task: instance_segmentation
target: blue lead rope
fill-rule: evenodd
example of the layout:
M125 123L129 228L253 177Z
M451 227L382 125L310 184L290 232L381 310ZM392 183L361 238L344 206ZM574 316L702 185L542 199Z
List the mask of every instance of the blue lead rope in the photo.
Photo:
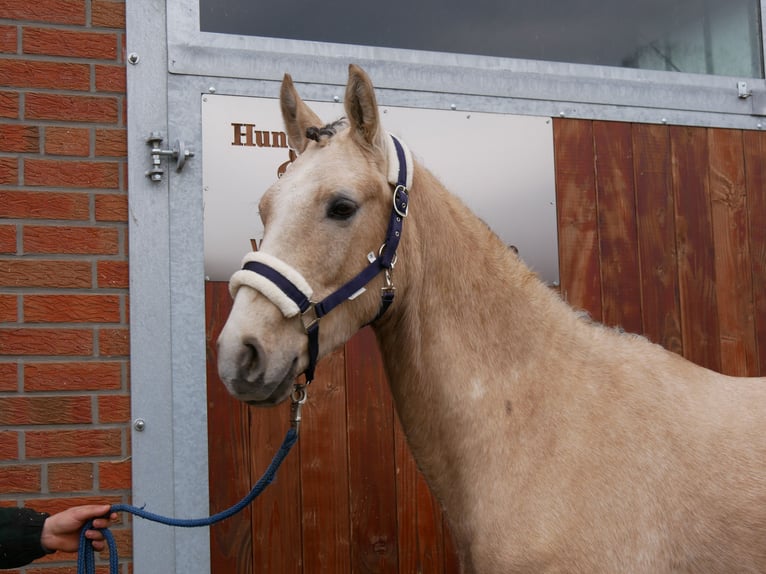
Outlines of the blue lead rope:
M235 505L210 517L193 519L180 519L162 516L131 505L121 504L113 505L108 513L125 511L148 520L171 526L190 528L191 527L209 526L232 516L246 507L272 482L279 467L297 440L299 434L295 428L290 427L281 446L263 475L248 494ZM77 568L77 574L95 574L95 567L94 550L89 540L84 537L85 531L92 527L92 520L81 530ZM118 555L115 542L109 528L100 529L104 536L109 550L109 556L110 574L118 574Z

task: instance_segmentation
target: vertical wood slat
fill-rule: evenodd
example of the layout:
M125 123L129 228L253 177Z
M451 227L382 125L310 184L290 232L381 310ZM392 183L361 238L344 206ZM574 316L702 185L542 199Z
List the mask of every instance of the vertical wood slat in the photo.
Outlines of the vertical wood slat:
M218 377L216 366L216 341L231 308L227 282L206 282L206 327L209 458L209 490L211 514L219 512L233 505L248 493L252 485L249 463L249 441L247 405L231 397ZM252 537L250 508L246 508L239 514L210 527L211 551L211 568L212 572L247 574L252 574Z
M369 327L363 329L346 343L349 487L350 499L352 572L377 574L398 572L398 547L395 478L394 441L394 416L392 400L384 374L375 336Z
M445 557L442 521L442 514L423 477L418 471L414 460L407 444L405 435L397 419L395 438L396 460L397 512L398 524L399 572L416 572L420 574L443 574Z
M255 573L270 572L285 574L302 574L302 546L300 469L301 465L300 448L294 447L283 462L272 484L262 492L252 506L253 561ZM279 406L267 408L250 407L250 456L251 474L255 481L262 475L278 450L289 428L290 412L290 402L286 401Z
M743 135L746 173L748 216L748 227L749 231L754 314L758 354L758 374L766 377L766 132L745 131Z
M670 130L671 142L671 154L676 225L683 352L685 357L696 363L718 371L721 367L715 274L714 249L708 173L709 158L706 128L672 126Z
M350 518L348 492L349 487L347 457L345 358L345 348L340 348L318 363L315 380L308 389L308 399L303 409L303 422L299 441L301 464L303 549L304 573L322 572L344 574L350 572Z
M553 125L559 249L559 261L562 296L573 306L587 310L595 320L602 320L601 283L598 236L597 206L593 151L593 131L592 122L583 120L563 120L555 119Z
M637 232L633 169L632 133L630 124L617 122L594 121L593 126L594 150L596 178L596 191L598 210L598 230L602 295L602 320L606 325L619 326L629 332L640 333L642 329L640 279L637 246Z
M651 340L678 354L683 353L679 308L676 236L671 174L669 130L667 126L634 124L633 132L634 165L639 258L640 264L642 311L642 333Z
M711 205L715 251L716 289L720 330L721 360L722 372L732 375L745 376L757 373L757 353L755 337L750 251L748 233L744 155L742 131L727 129L708 130L710 157L710 183Z

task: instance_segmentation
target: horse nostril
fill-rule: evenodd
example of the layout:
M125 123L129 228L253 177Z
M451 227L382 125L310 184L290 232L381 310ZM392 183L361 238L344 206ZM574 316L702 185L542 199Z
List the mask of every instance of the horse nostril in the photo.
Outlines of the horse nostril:
M242 378L251 382L255 381L259 375L261 368L261 358L262 354L258 345L253 341L243 342L243 349L240 360L240 374Z
M247 343L245 345L246 350L245 365L252 367L257 365L259 357L259 352L255 344Z

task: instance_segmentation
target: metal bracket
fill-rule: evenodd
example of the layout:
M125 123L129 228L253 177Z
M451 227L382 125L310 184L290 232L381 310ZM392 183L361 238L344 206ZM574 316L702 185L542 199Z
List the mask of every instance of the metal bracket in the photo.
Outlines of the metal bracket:
M176 144L173 149L162 149L163 135L159 132L152 132L147 139L147 143L151 148L151 158L152 166L145 174L153 181L162 181L164 171L161 166L161 158L165 157L176 159L176 171L180 172L183 168L187 159L195 156L194 152L186 148L182 140L176 140Z

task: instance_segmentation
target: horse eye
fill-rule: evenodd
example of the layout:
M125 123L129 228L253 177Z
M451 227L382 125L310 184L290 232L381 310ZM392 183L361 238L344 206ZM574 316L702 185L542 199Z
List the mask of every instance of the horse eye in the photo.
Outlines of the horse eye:
M332 201L332 203L328 206L327 215L330 219L339 220L339 221L346 220L353 216L356 212L358 208L355 202L347 198L339 198Z

